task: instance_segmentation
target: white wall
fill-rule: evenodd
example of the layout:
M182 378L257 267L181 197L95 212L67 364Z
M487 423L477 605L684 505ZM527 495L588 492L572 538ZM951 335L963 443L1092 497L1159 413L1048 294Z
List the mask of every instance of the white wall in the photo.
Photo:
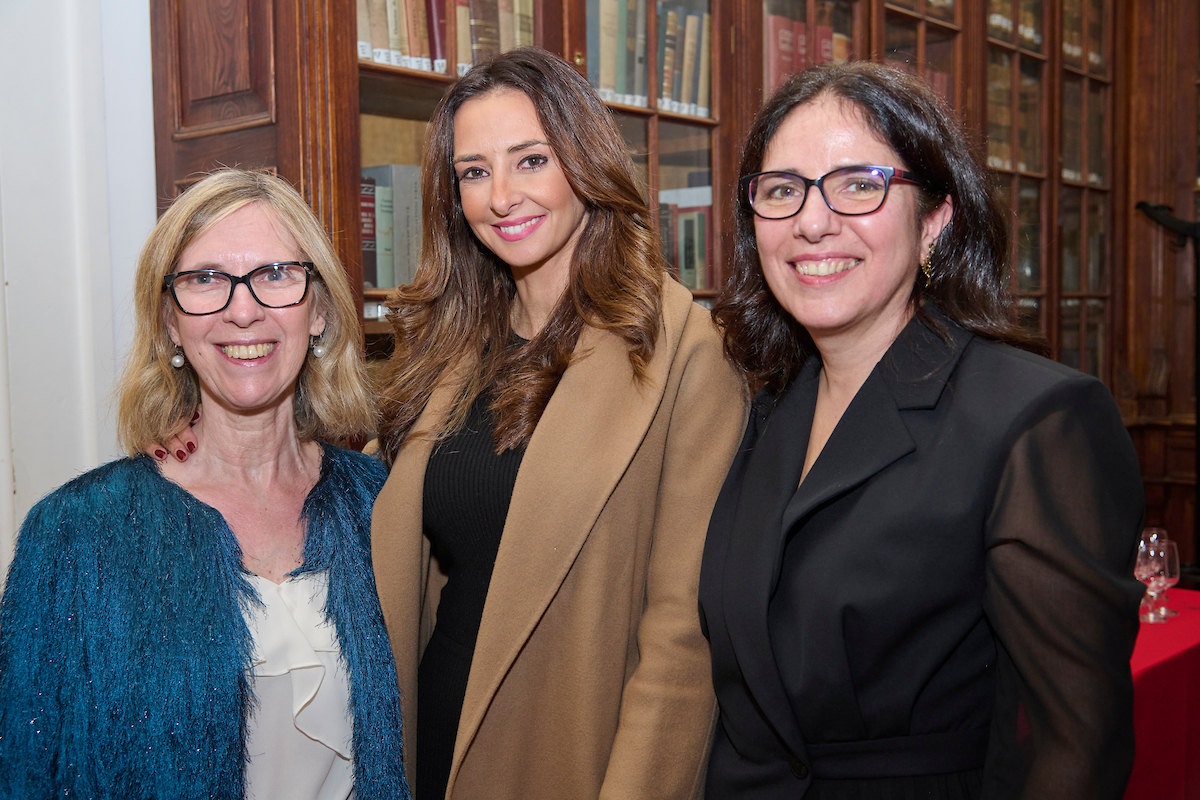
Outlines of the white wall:
M84 471L118 455L111 389L132 336L129 297L136 253L155 220L152 93L150 78L149 3L139 0L0 0L0 567L6 575L16 529L29 508L48 491Z

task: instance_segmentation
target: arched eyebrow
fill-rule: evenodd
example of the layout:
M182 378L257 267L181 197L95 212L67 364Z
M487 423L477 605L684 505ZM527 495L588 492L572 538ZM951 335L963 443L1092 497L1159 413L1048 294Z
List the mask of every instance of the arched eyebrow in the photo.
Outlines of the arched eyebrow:
M508 153L514 153L535 147L549 147L546 142L539 140L527 140L510 146L507 150ZM452 164L480 161L485 159L482 155L474 154L470 154L454 158Z
M513 153L534 147L548 147L547 143L539 140L528 140L511 146L507 149L509 153Z

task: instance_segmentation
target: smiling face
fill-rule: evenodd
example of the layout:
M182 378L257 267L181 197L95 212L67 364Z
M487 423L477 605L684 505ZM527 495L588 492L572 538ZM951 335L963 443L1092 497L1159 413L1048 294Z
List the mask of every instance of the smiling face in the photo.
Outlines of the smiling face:
M951 207L948 200L923 221L917 221L918 188L900 180L893 181L881 209L865 216L841 216L832 212L814 186L798 215L782 220L754 219L759 257L767 283L782 307L805 327L819 347L831 337L850 336L889 345L911 316L910 298L919 263L950 217ZM855 165L874 165L908 169L891 148L869 129L859 109L827 94L791 111L768 145L760 171L785 171L815 179L835 169Z
M298 376L308 351L309 335L319 335L325 328L325 317L317 310L312 289L301 305L278 309L264 308L253 298L245 285L236 286L231 302L223 311L203 316L190 316L179 313L171 303L166 324L173 343L181 345L199 380L203 402L210 412L215 405L241 415L274 408L290 414ZM182 252L175 272L213 268L238 277L268 263L304 260L294 239L270 208L253 202L227 215L195 240Z
M463 215L478 239L513 270L515 278L536 271L554 273L556 282L565 280L574 249L585 224L586 208L573 191L539 121L533 102L523 93L510 89L498 89L465 101L454 117L454 168L457 175Z

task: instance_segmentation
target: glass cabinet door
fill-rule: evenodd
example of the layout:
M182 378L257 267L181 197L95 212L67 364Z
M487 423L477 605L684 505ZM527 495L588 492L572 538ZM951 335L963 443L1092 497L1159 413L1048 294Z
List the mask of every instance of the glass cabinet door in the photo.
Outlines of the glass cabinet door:
M1045 327L1048 290L1045 277L1047 252L1045 247L1048 198L1045 142L1048 134L1046 78L1048 60L1043 51L1044 12L1042 0L987 0L987 85L985 109L987 138L987 163L1012 212L1009 235L1012 242L1013 284L1022 325L1040 334ZM1063 227L1060 238L1064 241L1071 234Z
M960 3L955 0L912 0L904 3L887 3L883 15L883 61L892 65L924 77L934 90L953 106L958 106L958 77L961 72L960 62L961 30L959 23Z
M1111 64L1107 0L1061 0L1062 29L1060 78L1061 98L1058 186L1058 224L1060 233L1058 289L1060 314L1055 327L1047 332L1060 360L1108 382L1110 358L1108 344L1111 319L1110 279L1111 259L1109 232L1112 224L1109 132L1112 126L1111 97Z
M715 292L718 283L720 238L716 226L720 202L714 203L715 147L720 131L714 86L720 52L715 40L716 24L721 12L710 0L583 0L587 12L579 29L587 35L576 61L613 114L635 164L656 220L667 265L682 284L702 296Z

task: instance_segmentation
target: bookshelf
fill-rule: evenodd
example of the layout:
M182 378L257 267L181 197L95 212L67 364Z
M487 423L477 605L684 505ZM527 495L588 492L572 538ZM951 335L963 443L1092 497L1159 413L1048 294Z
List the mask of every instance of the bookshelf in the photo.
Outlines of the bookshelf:
M362 286L361 169L418 165L427 120L441 95L470 60L488 48L531 42L561 54L595 85L622 130L658 219L663 250L679 278L703 301L714 297L732 252L731 208L741 141L764 98L792 72L823 60L866 57L891 63L925 77L986 141L987 162L1012 208L1013 278L1025 324L1046 333L1055 356L1112 383L1120 286L1113 258L1120 237L1114 141L1117 99L1114 0L487 0L284 0L265 6L245 0L194 2L152 0L159 194L164 201L216 163L274 170L296 183L330 230L356 286ZM378 308L387 287L363 287L367 311ZM386 332L387 326L369 318L363 324L369 336Z
M623 133L663 232L663 246L678 269L678 253L688 253L683 275L701 301L711 300L732 254L732 205L741 142L766 94L793 69L828 58L868 58L897 64L929 79L978 135L996 185L1010 202L1012 280L1024 324L1046 334L1051 356L1101 377L1113 389L1140 452L1147 489L1147 522L1181 530L1195 527L1195 275L1192 255L1134 211L1136 200L1167 203L1180 215L1200 214L1200 5L1186 0L676 0L493 0L527 16L502 35L532 34L533 43L564 56L602 91ZM161 207L203 172L225 163L277 172L295 184L327 226L355 286L362 286L361 168L417 162L426 121L471 49L471 0L431 0L425 19L444 11L443 73L431 40L429 63L398 60L376 60L374 46L359 59L359 0L151 0L157 190ZM667 31L672 9L679 41L679 18L698 15L692 38L710 59L707 113L692 59L694 105L663 90ZM616 55L601 81L601 27L612 44L624 43L626 58L618 92ZM364 321L368 354L386 354L387 325ZM386 290L362 290L365 302L379 302ZM701 47L708 12L710 48Z

